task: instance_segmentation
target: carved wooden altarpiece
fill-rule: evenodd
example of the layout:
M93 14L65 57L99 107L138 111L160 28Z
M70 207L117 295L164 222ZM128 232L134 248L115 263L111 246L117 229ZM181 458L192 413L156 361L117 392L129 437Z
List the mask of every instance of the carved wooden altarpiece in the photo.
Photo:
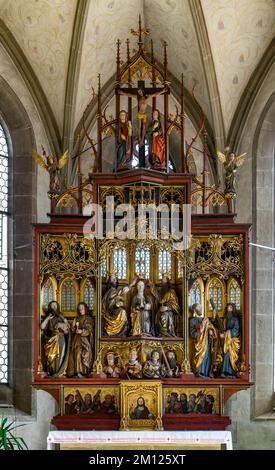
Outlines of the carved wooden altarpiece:
M167 45L163 44L164 56L162 64L154 56L153 42L148 42L148 31L140 27L132 33L138 38L137 50L132 54L127 40L126 60L122 63L121 44L117 42L115 97L115 115L107 117L103 104L100 75L96 94L97 106L97 143L91 135L91 124L85 112L75 159L77 184L55 194L48 193L51 198L50 224L35 224L35 297L34 330L34 386L51 394L59 403L59 414L51 421L59 429L225 429L231 419L224 415L226 402L231 395L250 386L249 365L249 332L248 225L234 223L234 198L224 194L219 187L207 185L207 164L210 152L205 132L206 118L194 95L194 102L200 116L200 123L193 140L187 144L185 134L185 90L182 76L180 82L180 102L174 117L169 111L169 98L171 87L168 72ZM176 250L171 237L152 239L148 236L141 240L135 235L129 238L108 237L107 212L108 197L113 197L116 209L119 204L131 204L136 215L139 204L192 205L191 242L187 249ZM104 297L108 288L108 277L114 272L120 289L125 289L137 277L145 282L147 297L151 299L150 333L133 334L133 289L121 294L123 300L116 299L114 318L125 311L128 325L123 335L113 333L107 328L103 308ZM41 326L47 317L50 301L57 301L67 326L63 344L66 350L63 363L56 369L49 367L49 343ZM75 360L76 311L80 301L88 306L91 359L85 373L76 375ZM175 333L160 335L156 318L165 319L160 313L160 305L152 294L153 287L161 296L164 272L177 298L179 310L168 318ZM194 336L191 335L191 317L195 314L192 306L200 304L205 322L214 333L216 346L210 332L205 346L209 354L210 369L204 376L196 352L196 340L202 332L201 322L194 324ZM87 237L92 204L100 204L103 216L103 238ZM203 179L193 174L191 166L193 144L203 136ZM92 148L94 159L93 170L87 175L82 174L81 157L85 144ZM173 133L177 133L179 146L177 165L170 159L169 142ZM237 332L234 337L225 316L228 304L234 304ZM112 158L104 153L105 139L115 139L114 154ZM135 376L127 367L132 350L139 365ZM121 99L127 100L125 128L120 127ZM159 366L154 374L149 365L155 350ZM153 123L148 110L158 109L158 104L163 111ZM112 171L105 169L104 162L115 161ZM176 363L175 369L168 360L171 356ZM60 342L59 359L63 353ZM185 216L180 212L181 221Z

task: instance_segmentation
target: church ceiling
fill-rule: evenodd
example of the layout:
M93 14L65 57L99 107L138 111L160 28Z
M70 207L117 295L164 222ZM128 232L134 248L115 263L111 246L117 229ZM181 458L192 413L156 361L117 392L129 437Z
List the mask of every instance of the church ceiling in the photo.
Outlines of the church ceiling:
M252 73L272 39L274 35L275 13L275 2L270 0L201 0L204 13L214 61L219 88L224 119L226 129L227 131L232 119L239 100Z
M81 58L79 78L76 100L75 124L76 126L83 112L91 99L93 86L96 90L97 84L97 75L100 71L103 84L107 82L114 74L116 70L116 42L119 37L124 51L125 41L131 35L129 30L137 25L138 17L139 12L143 12L143 0L96 0L89 3L86 26L81 54ZM122 54L121 60L126 60Z
M136 26L139 12L146 26L150 28L155 45L156 57L162 57L161 41L166 40L168 44L169 62L169 70L177 78L184 72L186 86L190 91L197 82L197 95L207 114L209 121L215 129L214 106L219 106L221 110L220 115L226 131L228 130L238 103L251 75L258 64L272 38L275 15L275 5L273 0L114 0L50 0L0 0L0 18L10 31L21 48L44 92L55 117L61 136L63 130L66 89L71 76L68 74L70 54L75 53L78 59L78 70L73 79L72 116L70 123L72 132L75 128L92 95L92 86L96 87L97 73L101 72L103 85L115 74L115 43L118 37L123 42L130 36L129 29ZM75 21L77 11L85 2L86 6L84 20L80 22ZM79 39L77 52L71 48L71 40L77 35ZM199 9L203 12L203 21L194 20ZM211 92L210 79L217 84L217 89ZM210 51L211 60L214 65L210 71L208 51ZM209 48L203 47L201 38Z
M196 94L211 122L211 114L209 96L204 75L203 60L201 55L196 31L188 1L179 1L167 0L165 1L145 0L145 16L146 26L150 29L154 44L156 56L162 58L163 54L162 42L166 40L168 47L168 68L172 72L173 76L180 80L182 72L184 75L185 86L191 91L194 85L196 85Z
M67 70L70 50L70 44L72 33L77 0L0 0L0 16L13 35L25 54L42 86L55 115L60 129L62 127Z

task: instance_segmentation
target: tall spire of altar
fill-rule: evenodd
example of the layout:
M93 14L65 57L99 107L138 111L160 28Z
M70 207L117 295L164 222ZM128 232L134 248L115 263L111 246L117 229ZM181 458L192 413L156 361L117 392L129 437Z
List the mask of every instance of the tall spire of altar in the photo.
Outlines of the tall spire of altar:
M143 42L142 37L144 36L148 36L150 32L151 31L147 28L142 28L141 17L141 15L139 15L139 26L138 30L131 29L131 34L135 36L138 36L139 39L138 42L139 47L143 46Z

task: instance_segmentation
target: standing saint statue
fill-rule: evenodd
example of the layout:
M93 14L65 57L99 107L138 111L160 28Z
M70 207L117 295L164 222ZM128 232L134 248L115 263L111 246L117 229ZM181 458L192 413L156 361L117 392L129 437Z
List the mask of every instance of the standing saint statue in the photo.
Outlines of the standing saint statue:
M127 169L131 159L132 145L132 126L131 121L128 120L128 116L126 111L121 110L119 114L118 132L117 139L117 169Z
M193 359L194 374L200 377L214 377L213 372L213 368L214 364L212 364L213 352L215 347L214 343L217 339L217 331L210 319L203 316L201 305L196 303L191 306L192 316L189 322L190 335L194 341L194 349L195 351Z
M44 351L46 362L46 370L48 375L57 376L65 375L69 356L71 339L70 330L67 320L61 315L59 304L55 301L51 301L48 306L47 315L41 325L43 335L42 339L44 347Z
M159 308L155 320L155 326L156 332L158 337L172 337L177 336L178 324L178 320L180 313L180 309L177 295L175 291L171 286L170 280L167 274L165 272L162 277L162 288L159 294L155 288L153 288L152 293L157 299L159 304Z
M239 353L240 349L240 335L241 337L240 328L240 323L239 318L236 312L236 307L234 303L228 303L226 308L225 317L225 332L220 334L224 341L223 347L223 351L224 355L221 370L221 377L236 378L237 373L238 369Z
M74 367L74 375L81 377L87 375L90 371L92 367L92 358L93 360L92 347L93 335L92 331L93 327L92 323L92 319L89 313L89 309L86 303L80 302L77 308L77 317L73 320L72 329L73 336L72 345L72 351Z
M117 277L114 273L110 275L107 285L107 289L105 294L102 300L102 315L104 320L104 324L103 328L106 336L121 337L125 337L128 331L129 325L127 314L125 307L124 295L132 289L136 282L136 278L131 284L120 289L118 287L118 281Z
M152 302L145 292L145 283L143 280L139 280L136 285L137 292L134 296L132 300L131 313L131 322L132 326L131 335L134 336L150 336L154 334L153 328L152 315Z
M152 114L152 121L149 126L148 131L151 137L150 142L150 154L149 161L153 167L163 167L164 169L165 163L165 143L164 136L163 127L161 123L159 110L155 109Z

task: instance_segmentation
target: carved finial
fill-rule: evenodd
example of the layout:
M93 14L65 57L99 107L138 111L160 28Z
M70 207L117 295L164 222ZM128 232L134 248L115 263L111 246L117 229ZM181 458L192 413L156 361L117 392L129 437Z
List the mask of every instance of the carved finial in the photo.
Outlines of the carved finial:
M116 77L117 79L117 83L119 86L120 76L120 46L121 42L118 38L117 41L117 61L116 59L117 65L117 73L116 71L117 77Z
M166 81L167 79L167 42L165 41L163 41L164 53L164 64L163 62L164 68L164 77Z
M129 65L130 59L130 42L129 38L126 39L127 51L127 61Z
M139 29L137 30L131 29L131 34L135 36L138 36L139 40L138 43L140 47L143 43L142 40L142 36L146 36L149 35L150 30L147 28L142 28L141 19L141 15L139 15Z
M153 86L156 86L156 72L154 64L155 64L154 53L153 41L151 38L151 56L152 72L152 82Z
M182 72L181 77L181 104L182 108L181 112L183 113L184 111L183 107L184 109L184 75Z
M163 41L164 53L164 64L167 64L167 42L165 41Z
M207 136L208 136L207 132L205 128L205 125L203 131L204 145L205 149L207 149Z
M128 86L131 86L131 67L129 66L130 64L130 41L127 37L126 43L127 47L127 56L128 72Z
M154 50L153 45L153 41L151 38L151 60L153 64L154 62Z
M101 75L99 72L98 77L98 95L100 95L101 89Z
M120 46L121 42L120 39L117 39L117 61L120 61Z

